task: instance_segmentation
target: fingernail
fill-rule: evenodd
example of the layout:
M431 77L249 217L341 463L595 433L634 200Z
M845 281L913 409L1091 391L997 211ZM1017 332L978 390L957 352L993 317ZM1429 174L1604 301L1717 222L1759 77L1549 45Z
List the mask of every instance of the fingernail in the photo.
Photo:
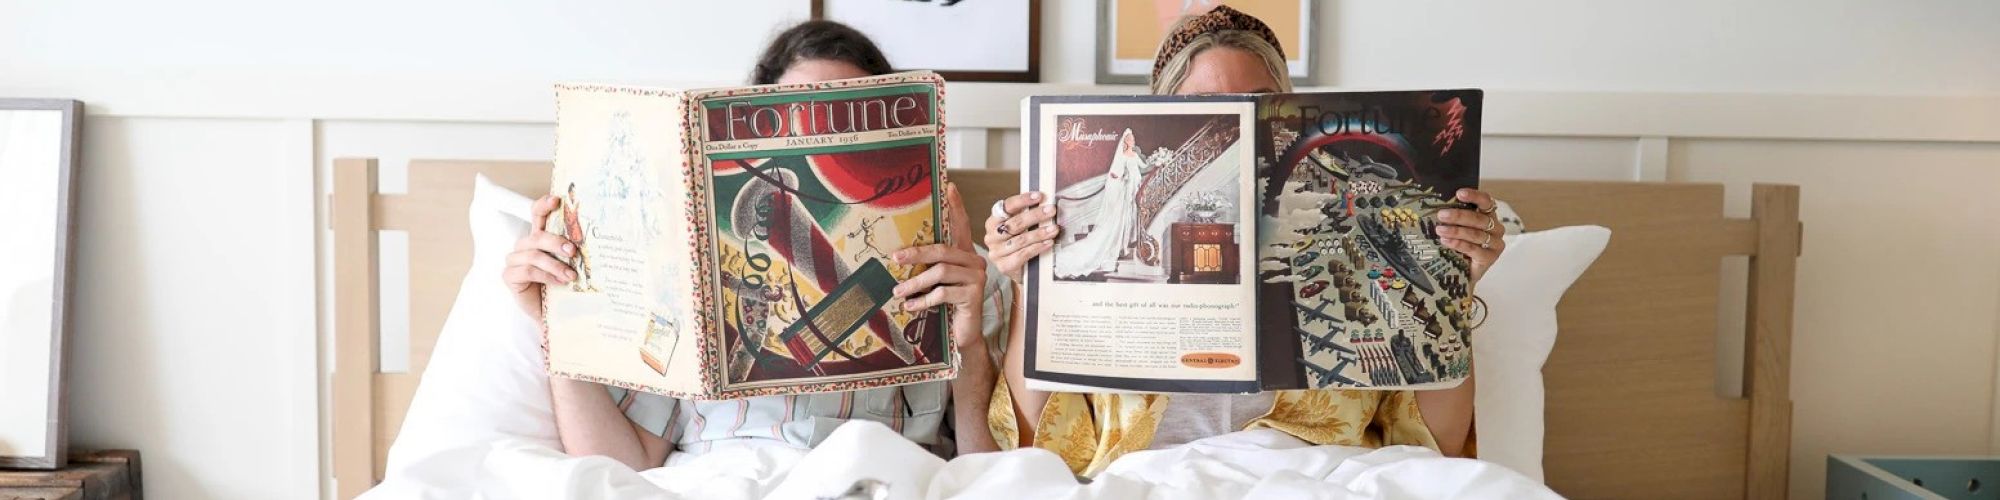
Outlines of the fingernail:
M565 244L563 247L563 252L567 255L573 255L575 250L573 244Z
M1454 212L1450 210L1444 210L1439 212L1438 217L1441 220L1451 220L1457 218Z
M1048 226L1043 231L1047 233L1053 235L1058 231L1058 228L1053 226Z
M1055 207L1052 205L1048 205L1043 207L1043 213L1051 215L1055 213Z
M1029 192L1030 199L1035 200L1040 200L1044 195L1040 192Z
M903 309L907 311L908 310L915 310L919 308L918 303L913 300L911 301L905 301L903 304Z

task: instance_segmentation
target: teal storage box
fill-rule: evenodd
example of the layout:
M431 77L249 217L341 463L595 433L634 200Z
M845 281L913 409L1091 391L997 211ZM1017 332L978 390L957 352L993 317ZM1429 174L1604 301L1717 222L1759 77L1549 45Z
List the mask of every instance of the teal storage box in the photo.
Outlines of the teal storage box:
M2000 457L1868 457L1852 455L1830 455L1827 463L1826 498L1846 500L1989 499L2000 500Z

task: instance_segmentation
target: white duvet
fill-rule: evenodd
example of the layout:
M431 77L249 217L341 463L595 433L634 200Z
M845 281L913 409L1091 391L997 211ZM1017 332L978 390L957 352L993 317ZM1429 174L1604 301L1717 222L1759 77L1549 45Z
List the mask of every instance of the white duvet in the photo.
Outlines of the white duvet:
M638 472L603 457L572 458L539 443L511 440L448 449L409 461L361 498L371 500L417 498L560 499L570 498L681 499L828 498L846 494L859 480L873 480L892 499L945 498L1018 500L1029 498L1313 498L1336 499L1416 498L1561 498L1537 482L1498 465L1475 460L1443 458L1434 451L1415 447L1364 448L1310 445L1274 430L1252 430L1204 439L1176 449L1133 453L1121 458L1089 484L1080 484L1056 455L1037 448L966 456L945 462L877 423L852 421L838 429L816 449L806 450L778 446L722 448L679 464Z

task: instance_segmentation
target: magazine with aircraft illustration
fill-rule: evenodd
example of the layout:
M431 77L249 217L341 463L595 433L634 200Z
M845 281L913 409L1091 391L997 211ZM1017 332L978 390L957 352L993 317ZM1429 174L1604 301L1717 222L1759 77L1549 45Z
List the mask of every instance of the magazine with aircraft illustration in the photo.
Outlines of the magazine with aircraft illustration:
M557 152L551 186L561 205L546 229L574 241L577 251L568 258L579 279L545 289L544 316L551 374L678 397L713 399L850 390L951 378L957 365L943 308L903 312L891 288L925 269L893 263L887 254L906 247L949 240L940 219L944 179L942 80L927 71L829 82L703 90L679 90L607 85L557 85Z
M1478 187L1481 90L1446 90L1181 96L1056 96L1027 98L1023 110L1023 189L1045 193L1056 206L1060 234L1053 249L1031 263L1026 276L1026 373L1030 387L1043 390L1238 393L1291 389L1428 389L1454 386L1470 375L1469 312L1474 309L1466 256L1441 244L1435 230L1438 210L1465 206L1451 198L1459 188Z

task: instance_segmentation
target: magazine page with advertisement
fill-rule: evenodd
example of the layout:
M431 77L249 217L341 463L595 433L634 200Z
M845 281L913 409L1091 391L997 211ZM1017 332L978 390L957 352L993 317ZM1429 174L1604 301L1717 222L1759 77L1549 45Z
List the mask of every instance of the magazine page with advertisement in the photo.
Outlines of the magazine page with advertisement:
M1437 232L1439 211L1463 206L1452 193L1477 186L1482 92L1476 89L1240 95L1030 97L1024 107L1024 189L1043 193L1058 210L1059 235L1052 250L1031 262L1026 277L1026 379L1036 390L1230 393L1296 389L1435 389L1455 386L1471 375L1471 334L1483 309L1472 293L1469 258L1443 245Z
M1027 100L1023 128L1030 169L1023 172L1025 188L1044 193L1058 208L1059 237L1050 253L1031 262L1026 278L1028 354L1025 364L1029 387L1039 390L1101 390L1159 392L1254 392L1259 390L1256 361L1254 264L1254 98L1250 96L1196 96L1192 97L1037 97Z

